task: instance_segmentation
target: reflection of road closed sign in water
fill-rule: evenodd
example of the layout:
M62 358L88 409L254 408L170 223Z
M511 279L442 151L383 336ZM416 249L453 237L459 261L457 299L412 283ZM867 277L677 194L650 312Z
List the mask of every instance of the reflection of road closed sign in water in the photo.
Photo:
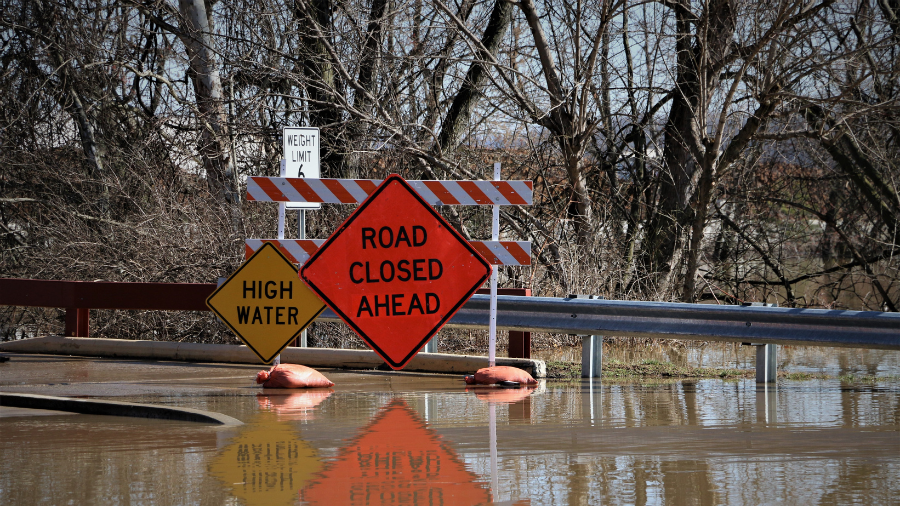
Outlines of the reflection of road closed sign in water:
M489 263L399 176L393 175L384 181L313 255L302 268L301 275L311 288L394 369L401 369L430 338L449 320L490 274Z
M297 269L272 243L265 243L207 299L207 304L263 362L269 363L323 311L326 305L297 277Z
M490 493L465 466L448 446L442 442L439 435L426 427L425 423L402 400L397 400L382 410L359 435L341 450L336 460L332 462L300 491L300 499L306 505L368 505L411 504L459 506L491 503Z
M295 504L297 492L321 466L317 454L297 433L289 423L281 422L272 414L264 413L248 424L219 452L210 464L210 473L221 481L231 493L246 505L274 506Z

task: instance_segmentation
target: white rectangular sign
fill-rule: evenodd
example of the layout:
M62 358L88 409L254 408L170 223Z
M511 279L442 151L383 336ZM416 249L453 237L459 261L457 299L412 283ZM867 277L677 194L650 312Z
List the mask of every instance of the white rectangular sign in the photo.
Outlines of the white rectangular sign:
M320 136L319 129L314 127L283 127L283 149L286 171L283 177L304 178L320 178ZM299 203L287 203L286 208L291 209L319 209L321 204Z

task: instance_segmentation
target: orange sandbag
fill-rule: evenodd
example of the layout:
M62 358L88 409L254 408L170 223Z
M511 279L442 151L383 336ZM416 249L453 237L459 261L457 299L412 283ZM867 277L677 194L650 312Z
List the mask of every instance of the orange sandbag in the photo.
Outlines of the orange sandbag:
M476 384L491 385L506 381L518 383L521 385L536 385L537 381L528 373L524 370L508 366L496 366L479 369L474 376L465 376L466 384Z
M316 370L302 365L294 364L279 364L266 371L261 371L257 374L256 381L258 384L262 383L264 388L311 388L330 387L335 384L329 380Z

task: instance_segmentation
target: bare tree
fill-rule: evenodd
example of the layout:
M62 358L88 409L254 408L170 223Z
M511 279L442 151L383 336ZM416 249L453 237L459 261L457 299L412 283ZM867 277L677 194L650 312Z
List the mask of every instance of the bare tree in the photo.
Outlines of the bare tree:
M898 120L900 108L898 5L892 0L750 2L742 0L577 1L369 0L137 0L0 2L0 264L6 275L82 279L194 281L228 273L242 259L241 239L274 234L274 207L241 201L243 176L277 174L281 127L301 124L322 128L325 176L377 178L394 171L410 178L459 179L488 178L492 161L502 161L505 177L535 181L535 205L503 210L503 237L533 241L534 267L503 272L504 282L529 286L546 295L583 291L611 297L695 301L777 300L782 304L895 310L900 306ZM487 237L490 223L483 210L447 207L440 210L469 238ZM102 329L128 328L132 336L166 333L163 320L148 323L104 315ZM328 206L310 218L310 229L321 238L330 234L350 210ZM176 325L181 338L206 319L191 315ZM16 312L49 327L58 324L53 314ZM202 339L222 339L218 329Z
M215 45L212 3L205 0L179 0L180 30L177 34L186 48L190 72L197 104L198 118L201 128L199 151L210 186L223 202L236 210L236 206L241 200L238 188L237 172L234 167L232 152L224 104L225 104ZM236 233L239 229L239 221L236 220Z

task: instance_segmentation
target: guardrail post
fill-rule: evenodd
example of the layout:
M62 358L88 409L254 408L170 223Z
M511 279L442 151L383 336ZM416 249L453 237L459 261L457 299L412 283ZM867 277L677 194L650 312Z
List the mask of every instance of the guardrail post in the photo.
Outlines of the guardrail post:
M775 344L760 344L756 345L756 383L775 383L777 378L776 362L777 356Z
M602 355L603 335L584 335L582 338L582 363L581 378L599 378L602 374Z
M525 331L508 331L508 341L507 356L510 358L520 358L531 359L531 332ZM511 295L526 296L530 297L532 293L531 289L522 288L520 289L512 288L514 289L500 289L500 295Z
M432 339L428 341L425 346L423 351L427 353L437 353L437 335L435 335Z
M603 335L581 335L582 339L582 359L581 378L598 378L602 376L602 359ZM603 299L603 297L592 295L584 295L570 294L567 298L586 299Z
M775 344L748 343L756 348L756 383L776 383L777 379L777 352ZM770 307L777 307L777 303L772 304L766 303L744 303L743 306Z
M531 359L531 331L508 331L508 338L507 356L510 358L522 358ZM532 290L529 288L498 288L498 295L524 296L528 297L532 296ZM490 294L490 289L480 289L475 293L480 294Z
M508 342L508 357L513 358L522 358L531 359L531 332L523 331L509 331Z
M66 312L65 337L89 337L89 308L81 308L67 307Z

